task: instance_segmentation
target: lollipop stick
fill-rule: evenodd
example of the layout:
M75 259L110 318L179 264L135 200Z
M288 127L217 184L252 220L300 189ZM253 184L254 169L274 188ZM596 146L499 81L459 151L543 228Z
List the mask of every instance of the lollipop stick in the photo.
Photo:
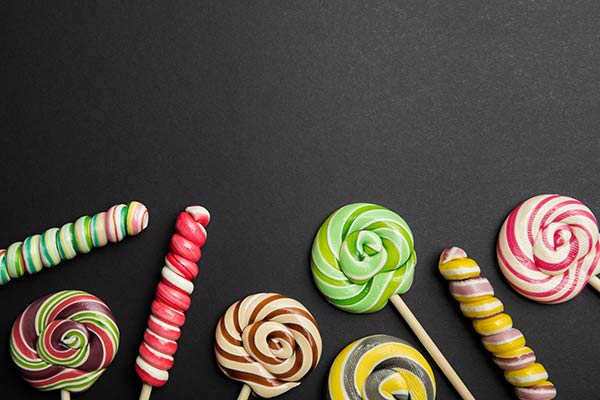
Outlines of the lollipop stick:
M389 299L415 334L442 371L459 394L465 400L476 400L473 396L436 345L399 295L394 295Z
M148 400L150 397L152 389L152 386L147 384L143 384L139 399L140 400Z
M65 390L60 390L61 400L70 400L70 392Z
M248 385L244 385L237 398L237 400L245 400L249 399L251 393L251 389Z
M599 278L596 276L592 276L588 282L596 291L600 292L600 278Z

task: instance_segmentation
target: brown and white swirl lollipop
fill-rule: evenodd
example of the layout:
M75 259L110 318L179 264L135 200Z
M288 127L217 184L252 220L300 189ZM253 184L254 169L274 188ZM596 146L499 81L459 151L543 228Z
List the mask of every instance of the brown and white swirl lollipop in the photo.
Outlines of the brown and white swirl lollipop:
M302 378L317 366L322 352L322 340L315 319L303 305L294 299L276 293L258 293L232 304L219 321L216 331L215 353L220 369L230 378L245 384L237 400L247 400L251 393L261 398L271 398L282 394L299 385Z

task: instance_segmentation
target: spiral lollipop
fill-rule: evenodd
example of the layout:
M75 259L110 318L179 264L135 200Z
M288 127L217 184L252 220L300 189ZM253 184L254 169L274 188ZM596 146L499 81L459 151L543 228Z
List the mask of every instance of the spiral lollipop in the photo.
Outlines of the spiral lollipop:
M161 280L158 284L155 298L151 306L151 314L148 320L143 342L140 346L135 368L143 383L140 399L147 400L151 394L152 387L161 387L167 383L169 376L168 370L172 368L174 361L173 355L177 349L177 341L181 333L180 328L185 322L185 312L189 309L191 302L190 296L194 288L192 281L198 274L197 262L201 259L201 249L206 241L206 227L210 220L210 213L202 206L190 206L178 215L175 226L175 231L170 241L170 251L165 258L165 264L161 272Z
M114 358L118 349L120 335L116 322L108 306L98 298L84 291L65 290L40 298L29 306L17 319L13 325L10 340L10 353L22 376L30 385L42 391L61 390L61 399L66 400L70 398L69 392L81 392L87 390L104 372Z
M522 295L532 300L542 303L554 304L568 301L580 293L588 282L600 292L600 280L594 275L600 272L600 247L597 221L591 210L579 201L569 197L553 194L532 197L515 208L508 216L501 228L497 245L497 257L502 272L512 287Z
M22 242L16 242L12 244L5 250L0 250L0 285L6 284L11 280L22 276L26 273L31 274L39 272L45 267L53 267L57 265L63 260L69 260L73 258L79 253L88 253L94 248L105 246L109 242L115 243L122 240L128 235L133 236L138 234L148 226L148 211L144 205L135 200L126 205L122 204L114 205L105 212L98 213L92 217L82 216L73 223L67 223L60 228L51 228L40 234L29 236Z
M345 347L334 360L330 370L328 384L328 400L383 400L387 399L406 400L434 400L436 396L436 386L433 372L427 360L414 348L403 340L387 335L373 335L358 340Z
M536 357L532 349L525 346L526 342L522 332L513 327L513 322L510 316L504 313L504 305L498 298L494 297L494 291L489 281L484 277L480 275L480 268L474 260L468 257L465 251L456 247L444 249L440 257L439 269L444 278L448 280L451 294L460 304L460 309L465 316L473 320L473 327L482 337L483 346L493 355L493 360L504 372L505 379L515 387L515 394L519 400L549 400L555 398L556 390L553 384L547 380L548 375L544 367L536 362Z
M271 398L282 394L299 385L302 378L316 367L322 353L322 341L316 322L308 310L299 302L283 295L271 293L259 293L247 297L233 304L221 318L216 329L215 355L220 368L229 378L242 382L244 386L237 400L248 399L251 392L260 397Z
M380 310L390 300L464 400L474 398L422 326L399 295L407 292L412 284L416 262L416 256L412 232L405 220L395 213L381 206L365 203L357 203L345 206L333 212L319 229L313 243L311 255L311 267L314 280L318 288L329 302L342 310L355 313L370 313Z

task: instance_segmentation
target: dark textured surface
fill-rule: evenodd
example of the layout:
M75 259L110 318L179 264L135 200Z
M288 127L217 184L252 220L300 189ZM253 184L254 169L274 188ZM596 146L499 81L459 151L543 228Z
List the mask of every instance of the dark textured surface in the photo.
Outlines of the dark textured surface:
M518 296L504 283L495 260L494 244L501 221L517 203L536 193L557 192L576 197L600 214L600 134L600 3L593 1L382 1L272 2L187 1L174 4L154 1L52 4L42 7L7 1L0 5L2 99L1 106L1 246L132 198L144 202L150 210L150 227L143 234L1 287L0 343L8 343L10 324L29 303L47 293L67 288L89 290L109 303L122 330L121 350L112 366L88 393L72 396L77 399L135 399L141 386L133 367L175 217L184 206L198 202L211 210L213 216L190 310L168 385L153 392L153 399L234 399L241 386L219 373L212 354L213 327L229 304L250 293L275 290L302 301L315 315L324 337L324 354L317 370L281 399L322 399L330 362L347 343L366 334L388 333L416 343L416 339L391 306L372 316L348 315L328 305L314 287L307 262L311 241L320 223L334 208L353 201L373 201L399 212L413 228L419 260L414 286L404 298L478 399L507 399L513 394L454 302L436 268L438 254L446 245L460 245L479 262L511 315L549 372L563 399L595 399L600 388L597 343L599 297L590 288L570 303L557 306L537 305ZM0 382L4 399L58 399L58 393L40 395L20 380L4 345L0 347ZM438 399L458 398L437 367Z

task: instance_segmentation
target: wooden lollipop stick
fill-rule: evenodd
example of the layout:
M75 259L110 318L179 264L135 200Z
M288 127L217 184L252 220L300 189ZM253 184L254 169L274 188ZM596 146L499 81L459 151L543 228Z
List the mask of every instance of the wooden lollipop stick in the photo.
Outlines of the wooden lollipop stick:
M251 389L248 385L244 385L237 398L237 400L248 400L251 394Z
M596 276L592 276L588 282L588 284L592 286L596 291L600 292L600 278L599 278Z
M70 400L70 392L65 390L60 390L61 400Z
M152 388L152 386L147 384L143 384L139 399L140 400L149 400L151 394Z
M475 400L475 399L458 375L414 315L399 295L394 295L389 299L401 315L418 338L422 344L459 394L463 400Z

